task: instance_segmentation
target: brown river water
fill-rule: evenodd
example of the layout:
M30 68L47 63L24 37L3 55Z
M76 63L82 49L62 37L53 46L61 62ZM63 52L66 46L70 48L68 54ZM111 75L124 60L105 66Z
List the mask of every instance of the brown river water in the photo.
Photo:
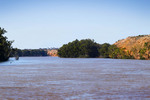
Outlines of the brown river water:
M0 63L0 100L150 100L150 60L133 60L113 59L91 58L69 58L47 57L21 57L17 62L14 58L10 58L10 60L6 62Z

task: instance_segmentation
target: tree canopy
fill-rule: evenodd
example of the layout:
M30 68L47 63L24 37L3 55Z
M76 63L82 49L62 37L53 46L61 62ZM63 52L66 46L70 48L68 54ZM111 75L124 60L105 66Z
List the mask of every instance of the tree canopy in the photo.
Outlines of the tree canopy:
M112 46L108 43L105 43L101 45L99 49L99 51L100 57L107 58L109 58L109 51L108 51L110 46Z
M14 56L21 56L19 57L28 56L48 56L47 53L47 51L43 49L28 49L20 50L22 49L13 48L12 52L11 53L12 58Z
M98 47L101 46L97 43L93 41L95 40L87 39L80 40L80 41L76 39L76 40L72 42L68 42L70 43L64 45L58 50L58 54L60 57L73 58L90 58L88 57L92 58L97 57L99 56Z
M11 43L12 45L12 41L8 41L6 36L3 35L7 32L3 27L2 29L0 26L0 61L5 61L9 59L9 56L12 48Z

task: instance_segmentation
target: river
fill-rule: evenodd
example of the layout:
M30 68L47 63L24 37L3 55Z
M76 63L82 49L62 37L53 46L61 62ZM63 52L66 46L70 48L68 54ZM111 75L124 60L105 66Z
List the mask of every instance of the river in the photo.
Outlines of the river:
M6 62L0 63L0 99L3 100L142 100L146 99L146 100L150 99L150 60L137 60L115 59L91 58L69 58L47 57L20 57L19 61L14 59L15 58L10 58L10 60Z

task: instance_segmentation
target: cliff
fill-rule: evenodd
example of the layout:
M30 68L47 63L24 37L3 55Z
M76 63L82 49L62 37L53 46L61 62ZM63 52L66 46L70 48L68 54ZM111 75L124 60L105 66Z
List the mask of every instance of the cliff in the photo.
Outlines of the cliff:
M138 35L140 36L135 36L129 37L125 39L120 40L113 44L120 48L122 48L127 52L128 52L133 56L135 57L133 58L140 59L142 58L149 59L149 55L150 55L149 53L150 49L149 51L150 43L150 35Z
M47 55L52 56L59 56L57 54L58 50L57 49L53 49L51 50L47 50Z

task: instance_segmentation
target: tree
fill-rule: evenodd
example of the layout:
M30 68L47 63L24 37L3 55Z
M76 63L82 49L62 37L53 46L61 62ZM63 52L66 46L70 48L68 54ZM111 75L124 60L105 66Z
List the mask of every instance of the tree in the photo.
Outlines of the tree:
M115 45L111 45L109 48L109 57L112 58L118 58L118 57L120 53L120 49Z
M70 58L91 58L98 57L99 55L98 48L99 46L100 45L95 42L93 41L95 40L87 39L80 40L80 41L76 39L75 41L71 42L69 42L69 43L62 46L58 51L58 53L59 57Z
M109 58L109 53L108 49L110 45L111 44L105 43L103 44L102 44L99 50L100 57Z
M5 32L6 34L7 32L5 29L0 27L0 61L5 61L9 59L10 54L12 47L11 45L13 41L8 41L6 36L4 36Z
M146 42L144 45L144 47L147 51L147 57L149 60L150 56L149 58L150 52L150 42Z
M48 56L47 53L47 51L43 49L26 49L22 50L20 49L16 49L14 48L11 53L11 56L22 56L20 57L25 56Z
M109 53L109 57L112 58L126 59L132 59L135 58L128 53L130 52L125 52L125 48L119 48L115 45L111 45L111 47L110 45L108 49Z

